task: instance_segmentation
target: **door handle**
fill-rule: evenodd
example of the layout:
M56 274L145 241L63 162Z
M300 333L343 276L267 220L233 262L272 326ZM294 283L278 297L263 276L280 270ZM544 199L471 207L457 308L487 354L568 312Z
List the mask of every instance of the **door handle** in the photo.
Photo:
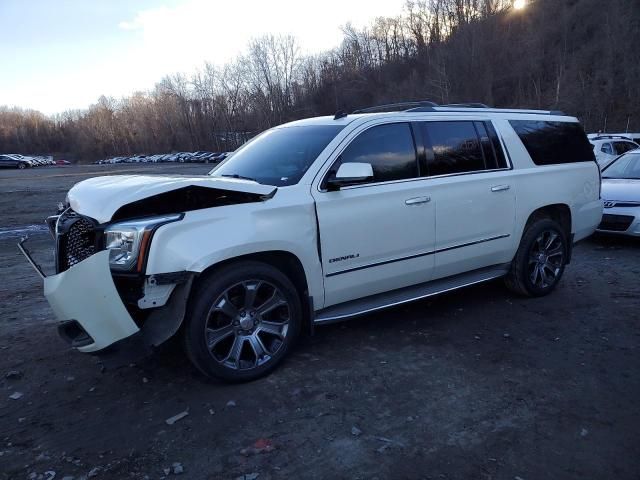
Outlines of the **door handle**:
M494 192L506 191L510 189L510 185L497 185L499 186L495 186L491 187L491 191Z
M411 206L412 205L417 205L427 203L431 201L431 198L427 196L423 197L417 197L405 200L405 205Z

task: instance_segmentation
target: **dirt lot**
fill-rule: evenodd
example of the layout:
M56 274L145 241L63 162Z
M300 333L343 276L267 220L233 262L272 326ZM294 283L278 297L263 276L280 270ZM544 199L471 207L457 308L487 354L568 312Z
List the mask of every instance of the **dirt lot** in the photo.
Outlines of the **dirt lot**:
M600 237L580 244L557 292L543 299L514 298L497 281L316 330L315 337L304 339L289 360L270 377L248 384L231 386L204 381L175 346L140 364L101 373L95 359L69 350L56 334L52 313L41 294L41 283L17 251L15 229L41 223L73 183L97 174L125 172L204 173L209 166L125 166L62 167L0 173L0 479L53 478L155 479L180 475L189 479L282 478L415 479L640 479L640 242ZM31 245L45 266L51 267L51 241L38 226ZM165 420L185 410L188 415L170 426Z

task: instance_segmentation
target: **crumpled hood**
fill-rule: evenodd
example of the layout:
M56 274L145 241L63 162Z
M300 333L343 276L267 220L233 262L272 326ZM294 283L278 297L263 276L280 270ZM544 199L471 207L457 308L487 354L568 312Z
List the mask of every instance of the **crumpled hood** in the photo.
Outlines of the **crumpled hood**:
M268 197L275 193L277 187L240 179L214 177L206 175L200 176L118 175L91 178L74 185L68 193L68 200L71 208L76 212L90 217L101 223L108 222L119 208L130 203L170 191L193 186L254 194Z
M603 200L628 201L640 201L640 180L624 179L602 179L602 195Z

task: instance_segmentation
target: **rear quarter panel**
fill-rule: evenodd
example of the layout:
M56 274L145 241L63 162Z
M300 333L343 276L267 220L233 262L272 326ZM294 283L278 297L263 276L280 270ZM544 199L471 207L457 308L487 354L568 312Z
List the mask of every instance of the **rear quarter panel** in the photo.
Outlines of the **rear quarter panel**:
M570 207L572 221L571 232L574 236L574 241L578 241L589 236L594 232L602 217L603 205L600 195L600 179L598 166L594 161L541 166L535 165L520 139L507 120L493 120L506 146L513 165L512 180L516 193L516 219L514 245L514 253L518 245L528 219L532 212L542 207L554 204L564 204ZM546 120L557 120L547 116Z

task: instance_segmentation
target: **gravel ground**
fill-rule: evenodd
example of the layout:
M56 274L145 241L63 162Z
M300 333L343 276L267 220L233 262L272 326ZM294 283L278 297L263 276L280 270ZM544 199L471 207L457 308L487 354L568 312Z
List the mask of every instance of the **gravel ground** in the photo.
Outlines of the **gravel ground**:
M288 360L269 377L249 384L228 385L207 381L191 367L176 345L169 345L159 354L136 365L101 372L95 359L70 350L56 335L54 317L41 293L41 283L15 248L15 229L40 224L73 183L98 174L149 172L203 174L209 165L121 165L0 171L0 479L51 478L157 479L162 478L218 479L335 478L362 479L640 479L640 321L640 241L601 237L580 243L557 291L542 299L523 299L510 295L499 280L319 329L301 343ZM51 242L39 225L30 245L46 268L51 268ZM183 412L189 413L170 425L165 420Z

